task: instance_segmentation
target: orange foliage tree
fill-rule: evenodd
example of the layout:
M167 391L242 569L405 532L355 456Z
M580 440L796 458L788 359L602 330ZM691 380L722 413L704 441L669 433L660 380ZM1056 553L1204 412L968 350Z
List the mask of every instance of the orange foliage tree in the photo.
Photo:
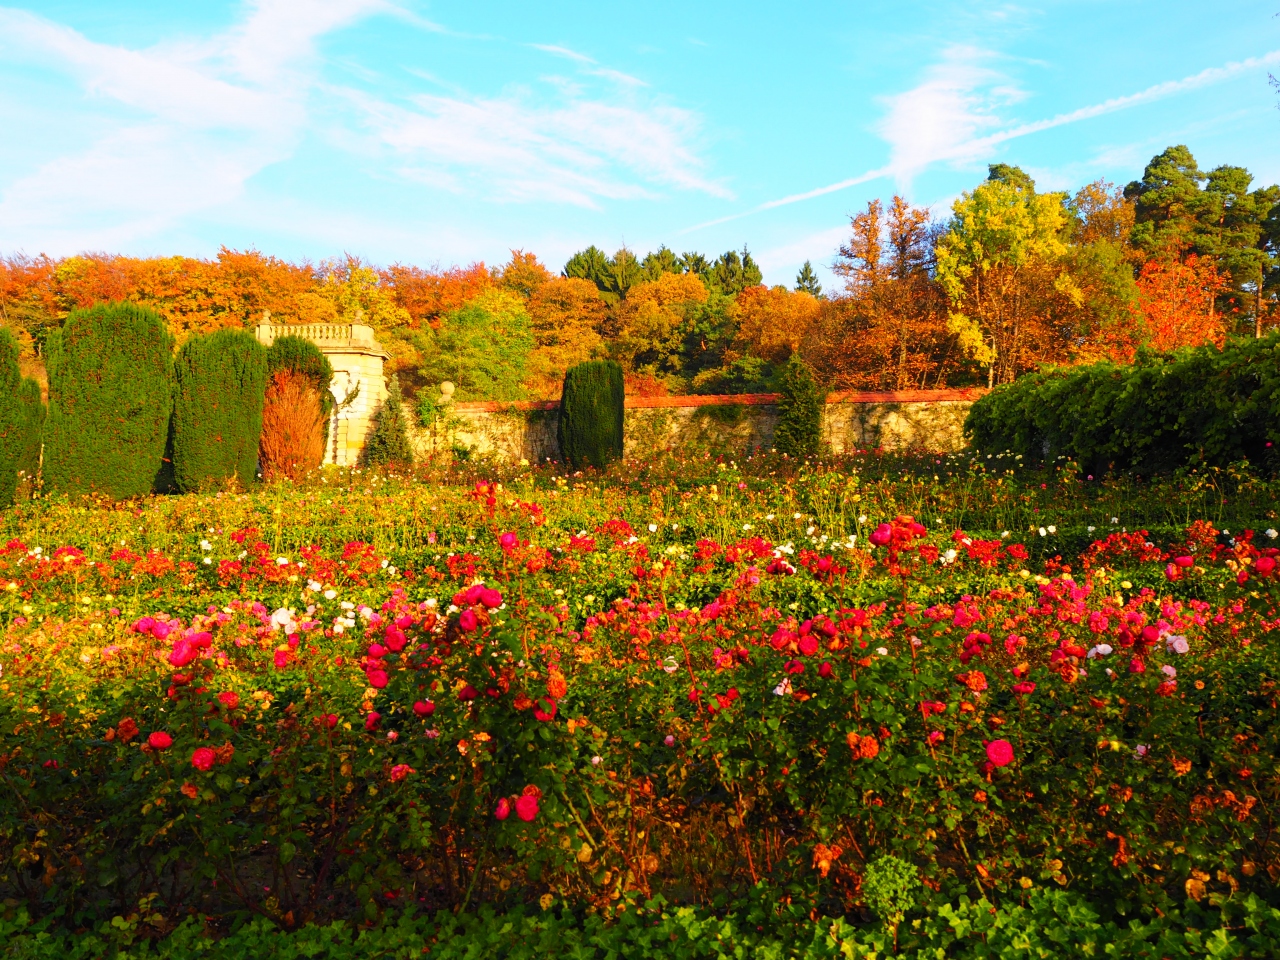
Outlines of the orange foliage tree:
M1229 286L1211 260L1191 254L1183 259L1161 259L1149 261L1142 266L1137 279L1138 299L1134 309L1134 338L1127 343L1119 344L1116 359L1131 362L1134 348L1139 342L1160 352L1187 346L1222 345L1226 332L1222 315L1214 310L1215 298Z
M575 364L594 358L603 351L604 342L600 332L607 316L607 306L595 284L585 279L560 277L540 283L529 298L528 307L536 346L530 359L527 385L534 396L553 398L559 395L565 371Z
M444 314L459 307L495 286L494 278L482 261L466 267L459 267L427 269L399 264L394 265L381 272L393 289L397 304L406 310L415 326L427 324L437 328Z
M783 363L798 348L821 313L821 303L817 298L806 292L789 290L781 286L768 287L762 285L744 289L736 298L736 312L738 326L736 346L743 352L752 354L775 363Z

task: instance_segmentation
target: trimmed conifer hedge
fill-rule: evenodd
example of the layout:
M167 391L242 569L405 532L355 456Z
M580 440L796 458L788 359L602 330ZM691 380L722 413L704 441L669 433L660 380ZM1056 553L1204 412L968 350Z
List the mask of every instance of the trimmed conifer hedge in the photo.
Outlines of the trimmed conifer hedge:
M0 506L13 503L21 473L34 478L39 462L40 438L44 416L44 405L41 399L39 386L35 381L22 378L18 364L19 348L17 341L8 329L0 329Z
M114 301L71 312L62 329L49 335L46 351L49 386L49 404L44 443L44 480L50 490L74 494L99 493L118 498L142 495L153 490L163 465L172 409L173 383L173 341L162 318L146 307Z
M1099 475L1113 468L1147 473L1164 472L1188 465L1219 466L1244 461L1275 470L1280 439L1280 333L1263 339L1233 341L1221 350L1215 347L1189 348L1165 354L1141 352L1132 367L1105 363L1039 372L998 388L972 405L964 429L974 447L986 452L1011 452L1033 462L1067 456L1083 471Z
M191 339L179 351L175 365L175 394L173 428L173 464L176 487L185 493L236 479L242 485L252 482L256 475L267 374L267 350L246 330L227 329Z
M388 395L375 415L361 455L362 465L407 468L413 465L413 453L406 428L403 398L397 377L393 374L388 383Z
M779 419L774 431L774 448L779 452L794 456L814 455L820 452L822 441L822 424L826 393L818 385L806 363L794 352L781 373L781 395L778 403Z
M562 455L575 470L590 465L601 470L609 463L620 458L623 452L625 392L622 369L615 361L586 361L572 367L566 372L561 398L558 431L558 441Z

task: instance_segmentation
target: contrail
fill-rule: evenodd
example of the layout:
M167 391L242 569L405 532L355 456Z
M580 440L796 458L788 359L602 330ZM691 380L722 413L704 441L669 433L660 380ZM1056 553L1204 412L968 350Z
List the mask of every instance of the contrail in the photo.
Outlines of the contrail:
M1264 55L1209 68L1183 79L1159 83L1134 94L1118 97L1049 118L1016 126L1004 131L966 141L935 157L934 161L956 156L971 156L976 152L1017 138L1126 109L1224 81L1245 72L1269 65L1280 64L1280 49ZM683 235L712 226L740 219L757 213L839 191L889 175L894 171L890 164L833 184L766 202L746 211L705 222L679 231L676 235Z

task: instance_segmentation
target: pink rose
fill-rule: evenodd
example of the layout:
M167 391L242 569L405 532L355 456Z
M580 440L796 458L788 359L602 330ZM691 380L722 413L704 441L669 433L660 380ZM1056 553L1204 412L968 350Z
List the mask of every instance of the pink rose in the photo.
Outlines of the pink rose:
M507 819L511 812L511 802L505 797L499 800L496 805L494 814L497 820L503 821Z
M435 705L431 700L425 701L417 701L413 706L414 713L420 717L426 717L431 715L435 709Z
M986 751L989 761L996 767L1003 767L1009 765L1014 760L1014 752L1011 744L1007 740L999 739L987 744Z
M515 806L517 815L522 821L529 822L533 821L536 817L539 811L539 806L538 799L531 795L523 795L517 799Z

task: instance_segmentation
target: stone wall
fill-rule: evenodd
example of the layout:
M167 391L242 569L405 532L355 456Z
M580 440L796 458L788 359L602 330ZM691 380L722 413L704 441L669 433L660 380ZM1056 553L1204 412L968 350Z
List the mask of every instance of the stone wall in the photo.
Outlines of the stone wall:
M636 398L627 399L624 423L625 456L642 457L665 453L707 453L739 456L771 448L778 415L776 394L731 396ZM952 451L964 446L962 428L965 415L981 391L947 390L830 394L824 416L824 438L835 454L874 449ZM557 441L558 402L531 402L506 404L473 402L449 404L433 429L414 429L412 439L419 459L431 459L455 453L506 460L541 461L560 457Z

